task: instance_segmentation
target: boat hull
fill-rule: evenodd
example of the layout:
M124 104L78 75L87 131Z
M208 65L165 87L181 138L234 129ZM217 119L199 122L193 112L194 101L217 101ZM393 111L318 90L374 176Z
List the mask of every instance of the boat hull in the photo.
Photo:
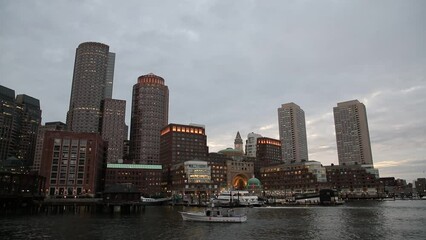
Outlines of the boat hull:
M182 216L183 220L188 221L210 222L228 222L241 223L247 221L247 217L246 215L236 216L207 216L203 213L184 212L180 212L181 216Z

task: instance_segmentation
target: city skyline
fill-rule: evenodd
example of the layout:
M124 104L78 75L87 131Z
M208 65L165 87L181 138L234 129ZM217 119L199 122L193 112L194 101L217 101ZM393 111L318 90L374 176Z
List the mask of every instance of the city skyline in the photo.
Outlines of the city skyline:
M232 146L237 130L244 138L252 131L266 137L278 138L278 123L275 109L285 102L296 102L305 112L309 158L327 165L338 163L333 118L333 107L339 102L355 99L366 104L374 164L380 171L381 176L393 176L410 180L426 175L426 128L423 122L426 113L421 107L426 101L425 67L426 51L422 44L425 34L421 24L426 18L424 2L395 2L391 1L381 2L315 2L291 3L271 2L267 4L256 2L223 2L167 3L172 6L131 2L118 5L93 2L75 3L54 2L48 5L38 2L3 1L0 8L2 27L0 31L0 49L3 53L0 59L1 84L14 90L18 94L26 94L40 100L43 122L64 121L70 97L75 49L80 43L90 41L106 43L116 55L113 98L126 100L126 122L130 127L131 89L137 76L152 72L166 79L170 92L169 122L187 124L193 122L205 125L210 151L215 152ZM108 16L99 12L112 12Z

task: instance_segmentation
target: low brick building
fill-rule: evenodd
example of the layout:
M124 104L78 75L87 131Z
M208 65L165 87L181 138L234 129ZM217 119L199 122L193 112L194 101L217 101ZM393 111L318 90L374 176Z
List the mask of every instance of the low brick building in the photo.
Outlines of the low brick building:
M93 196L97 193L103 191L103 184L104 142L99 134L95 133L80 133L64 131L46 131L43 146L42 159L40 167L40 175L46 177L46 194L50 196L64 196L69 195L74 196L83 194L87 194Z
M281 197L290 197L296 194L307 193L319 193L319 190L323 188L327 188L326 176L325 169L320 162L314 161L305 161L307 162L284 164L276 165L262 168L260 177L266 196Z
M105 179L105 187L107 188L116 184L123 184L130 183L137 188L142 195L146 197L158 196L161 195L161 188L162 166L160 165L134 164L111 164L107 164Z
M330 185L330 188L335 189L345 198L370 198L379 197L380 193L384 192L383 186L380 182L375 173L370 171L370 168L363 167L363 165L332 165L330 166L326 166L327 176L327 180Z

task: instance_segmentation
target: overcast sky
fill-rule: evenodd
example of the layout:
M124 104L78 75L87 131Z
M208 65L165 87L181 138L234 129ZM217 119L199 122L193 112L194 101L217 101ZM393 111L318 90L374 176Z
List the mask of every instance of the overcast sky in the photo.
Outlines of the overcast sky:
M283 103L296 102L305 112L310 160L317 160L326 165L338 163L332 108L339 102L357 99L366 105L368 117L374 164L379 169L381 177L391 176L411 180L426 175L426 1L305 1L208 1L204 0L184 1L122 1L0 0L0 84L15 90L16 94L26 94L40 99L44 122L65 121L70 97L75 50L80 43L90 41L106 43L116 55L113 97L127 101L126 123L130 123L131 93L138 76L151 73L164 77L170 91L169 123L196 123L205 125L211 153L232 146L238 130L244 140L251 131L267 137L278 138L278 122L277 109Z

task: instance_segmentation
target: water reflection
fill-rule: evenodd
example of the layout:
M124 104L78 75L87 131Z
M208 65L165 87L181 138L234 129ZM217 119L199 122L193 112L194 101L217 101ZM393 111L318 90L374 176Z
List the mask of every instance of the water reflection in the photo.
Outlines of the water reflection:
M241 239L247 240L254 239L405 239L424 239L426 232L424 225L426 221L426 201L397 201L393 202L356 202L337 207L295 207L238 209L242 211L247 211L248 219L246 223L231 224L227 223L216 223L184 222L180 216L181 207L148 207L138 215L102 214L98 215L85 213L77 214L24 216L0 217L0 239L7 239L134 239L212 239L216 240ZM196 210L187 208L184 210Z

